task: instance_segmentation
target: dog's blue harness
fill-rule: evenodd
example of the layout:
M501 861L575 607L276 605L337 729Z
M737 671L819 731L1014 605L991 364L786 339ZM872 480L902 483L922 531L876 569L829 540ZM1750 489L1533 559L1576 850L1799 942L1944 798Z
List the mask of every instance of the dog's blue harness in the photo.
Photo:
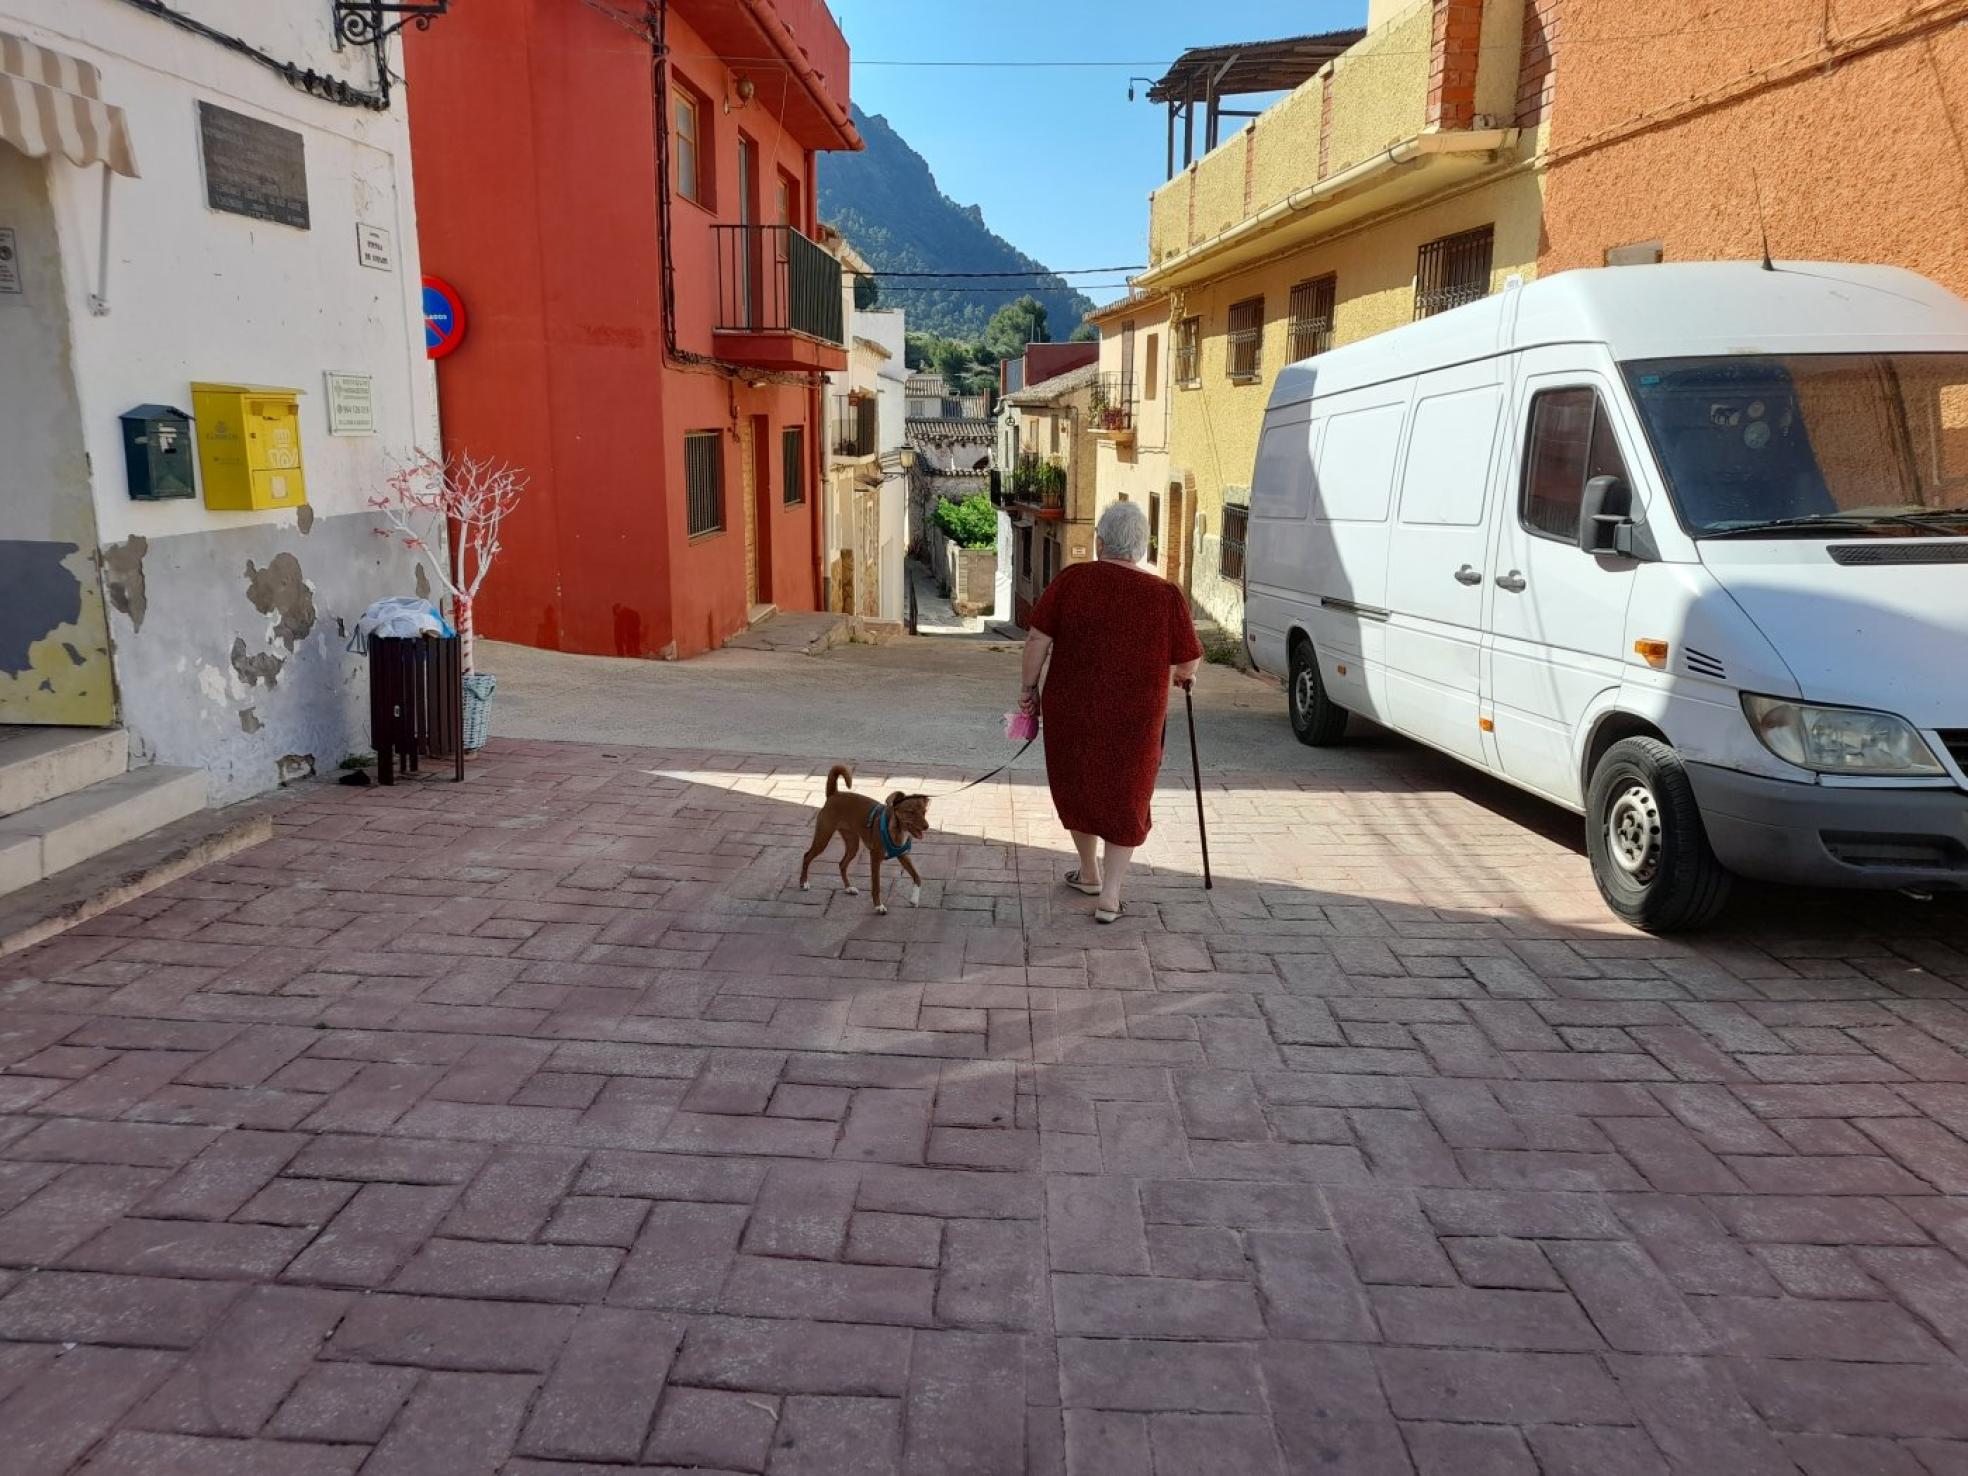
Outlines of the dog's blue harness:
M885 806L876 803L871 810L870 821L875 825L887 859L895 859L909 852L913 843L912 838L907 839L898 847L890 836L886 820Z

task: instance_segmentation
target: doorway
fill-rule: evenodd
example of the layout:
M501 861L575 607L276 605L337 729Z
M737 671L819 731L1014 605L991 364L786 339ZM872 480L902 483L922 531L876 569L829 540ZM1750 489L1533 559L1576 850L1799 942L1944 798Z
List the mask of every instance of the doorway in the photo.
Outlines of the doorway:
M750 508L747 514L747 584L748 604L754 606L771 601L773 585L771 568L772 518L771 438L769 417L754 414L750 419Z
M9 348L0 361L0 511L0 724L112 726L116 716L107 621L97 565L98 531L72 363L69 314L48 176L51 165L0 143L0 222L11 228L9 290L0 293L0 338Z

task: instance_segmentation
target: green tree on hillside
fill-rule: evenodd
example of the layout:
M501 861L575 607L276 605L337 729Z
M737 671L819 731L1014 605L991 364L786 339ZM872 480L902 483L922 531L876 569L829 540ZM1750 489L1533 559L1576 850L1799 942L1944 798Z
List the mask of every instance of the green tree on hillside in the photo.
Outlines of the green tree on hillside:
M1046 307L1036 298L1027 294L997 310L992 316L985 329L984 341L997 359L1013 358L1021 354L1028 343L1049 341Z

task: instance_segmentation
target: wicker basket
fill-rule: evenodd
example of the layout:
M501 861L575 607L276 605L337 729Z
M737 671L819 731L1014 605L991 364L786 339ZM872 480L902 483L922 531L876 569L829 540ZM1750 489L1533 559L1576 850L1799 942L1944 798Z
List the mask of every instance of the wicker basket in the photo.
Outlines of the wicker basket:
M463 677L463 744L466 752L475 752L483 746L488 736L490 703L496 688L496 677L486 673L473 673Z

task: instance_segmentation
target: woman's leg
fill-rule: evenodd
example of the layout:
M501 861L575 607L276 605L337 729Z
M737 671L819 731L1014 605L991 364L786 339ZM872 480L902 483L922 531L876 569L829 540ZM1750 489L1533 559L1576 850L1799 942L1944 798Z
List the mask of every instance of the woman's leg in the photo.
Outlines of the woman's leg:
M1102 911L1117 911L1121 905L1120 888L1129 867L1134 847L1119 846L1109 842L1105 844L1101 867L1102 887L1099 906Z
M1076 831L1068 831L1079 858L1078 878L1084 883L1094 886L1101 885L1103 873L1099 865L1098 854L1099 841L1096 836Z

